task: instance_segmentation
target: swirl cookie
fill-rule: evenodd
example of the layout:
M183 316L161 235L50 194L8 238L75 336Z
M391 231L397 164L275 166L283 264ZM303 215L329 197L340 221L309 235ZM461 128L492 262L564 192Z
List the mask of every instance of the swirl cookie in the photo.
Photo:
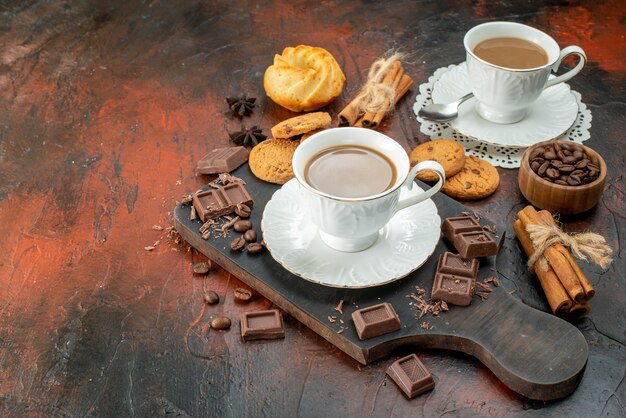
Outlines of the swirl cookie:
M331 124L331 116L326 112L316 112L314 113L310 113L285 120L271 128L272 136L275 138L288 138L314 131L326 128Z
M258 178L265 181L278 184L284 184L294 177L292 166L292 157L300 141L288 139L272 138L260 143L251 150L249 157L249 165L254 175Z
M459 173L447 179L441 191L451 197L461 200L477 200L488 196L495 192L499 184L499 175L496 169L488 162L473 156L468 156L462 169Z
M439 139L424 143L415 148L409 155L411 164L413 166L420 162L430 160L440 163L444 169L447 178L451 177L460 172L465 164L465 156L463 147L458 143L451 139ZM425 171L418 174L417 178L422 181L429 182L433 182L438 180L438 176L432 171Z

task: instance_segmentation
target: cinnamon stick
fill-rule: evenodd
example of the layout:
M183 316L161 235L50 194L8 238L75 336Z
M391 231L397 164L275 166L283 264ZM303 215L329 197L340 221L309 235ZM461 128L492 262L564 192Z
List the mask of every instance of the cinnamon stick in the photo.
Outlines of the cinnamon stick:
M550 307L553 313L558 316L566 316L573 304L571 299L551 267L544 271L536 264L535 271ZM530 237L520 220L514 221L514 229L525 253L530 256L534 251Z
M400 100L408 90L413 83L412 78L406 74L403 74L400 80L398 85L396 87L396 103ZM373 128L379 125L382 120L388 112L378 112L375 116L371 122L370 127Z
M581 285L586 296L587 301L591 299L595 294L595 290L584 273L583 273L578 264L573 257L570 251L563 246L555 246L556 250L560 252L567 261L574 272ZM547 224L555 225L554 219L550 213L546 210L542 210L538 212L538 213Z
M392 88L395 92L404 72L403 68L399 60L397 60L392 65L382 81L383 84ZM378 125L373 122L377 115L382 114L381 120L390 109L390 102L388 98L385 98L383 107L380 111L375 113L371 112L366 112L363 118L363 126L372 128Z
M544 250L543 254L552 268L565 289L571 298L576 302L584 302L588 300L575 271L572 268L570 264L560 251L554 248L558 246L551 246ZM546 224L543 219L532 206L527 206L518 213L518 217L525 229L530 225L535 225ZM538 270L543 270L540 266Z
M571 319L579 319L583 317L589 313L591 309L589 304L587 303L575 303L571 308L568 314L568 318Z
M338 116L339 120L339 126L355 126L355 124L359 118L358 102L362 99L362 94L358 94L356 98L352 101L340 112Z

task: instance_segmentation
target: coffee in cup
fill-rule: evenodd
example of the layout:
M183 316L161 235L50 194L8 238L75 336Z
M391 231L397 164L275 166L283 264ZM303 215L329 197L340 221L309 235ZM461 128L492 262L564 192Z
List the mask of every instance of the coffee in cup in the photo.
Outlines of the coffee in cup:
M476 110L480 116L489 121L504 124L515 123L524 118L528 109L539 97L545 89L570 79L581 71L586 61L586 56L583 50L577 46L570 46L561 50L554 39L540 30L522 24L510 22L491 22L476 26L468 31L464 38L464 44L467 56L467 68L470 88L476 98ZM579 61L574 68L562 75L549 79L550 74L557 71L562 60L571 53L579 56Z
M293 171L299 184L304 204L324 243L334 249L346 252L361 251L371 246L377 239L380 231L397 211L426 200L439 191L444 182L445 174L440 164L434 161L424 161L411 168L407 153L396 141L379 132L363 128L347 127L324 130L310 137L297 147L292 160ZM422 170L431 170L438 174L439 181L428 190L401 197L401 191L407 188L412 189L415 175Z

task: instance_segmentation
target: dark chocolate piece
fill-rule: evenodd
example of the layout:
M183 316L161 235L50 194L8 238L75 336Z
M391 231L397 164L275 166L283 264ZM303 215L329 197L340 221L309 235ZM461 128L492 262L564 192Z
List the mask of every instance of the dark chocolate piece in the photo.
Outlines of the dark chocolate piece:
M251 208L253 207L253 201L244 184L238 181L229 183L229 184L219 189L223 194L226 202L228 206L232 206L232 211L235 211L237 204L243 204Z
M423 364L415 354L411 354L394 362L387 370L386 372L391 378L405 394L408 398L412 398L418 395L434 388L435 384L431 374L428 371Z
M461 233L475 231L481 231L482 229L481 225L473 218L469 216L463 216L457 217L446 218L442 224L442 232L444 236L448 239L448 241L454 244L454 240L455 236Z
M475 258L464 258L459 255L448 252L445 252L440 256L437 268L437 272L455 275L458 275L475 279L478 273L479 263Z
M199 192L193 195L192 202L198 216L202 222L206 222L209 219L215 218L232 212L234 210L227 206L223 195L219 189L212 189Z
M477 231L475 232L467 232L459 234L456 236L454 244L460 255L465 258L472 258L490 256L496 255L498 252L498 248L497 244L490 235L483 231Z
M449 274L437 273L434 280L431 297L432 301L444 301L450 304L462 306L466 306L470 304L473 294L473 281L470 277L465 277Z
M285 334L284 327L281 314L277 309L268 310L251 312L244 312L240 314L241 335L244 341L263 339L273 339L284 338Z
M236 181L225 186L198 192L193 195L192 202L198 216L204 222L211 219L234 212L238 205L243 204L250 208L253 206L253 201L244 184L239 181Z
M197 172L201 174L216 174L230 172L234 170L248 160L249 151L245 147L241 146L233 147L218 148L214 149L197 162Z
M382 303L369 307L360 309L352 313L352 318L354 322L358 336L362 340L378 336L401 329L401 324L399 318L391 304L387 303Z

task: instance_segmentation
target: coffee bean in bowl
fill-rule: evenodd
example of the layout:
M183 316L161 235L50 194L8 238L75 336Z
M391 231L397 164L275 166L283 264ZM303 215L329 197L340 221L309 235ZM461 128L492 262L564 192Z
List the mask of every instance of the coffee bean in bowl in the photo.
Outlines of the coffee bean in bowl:
M552 140L536 144L528 148L522 157L518 182L521 191L528 201L539 208L562 214L577 214L587 211L597 203L603 192L606 175L606 164L600 155L589 147L567 140Z

